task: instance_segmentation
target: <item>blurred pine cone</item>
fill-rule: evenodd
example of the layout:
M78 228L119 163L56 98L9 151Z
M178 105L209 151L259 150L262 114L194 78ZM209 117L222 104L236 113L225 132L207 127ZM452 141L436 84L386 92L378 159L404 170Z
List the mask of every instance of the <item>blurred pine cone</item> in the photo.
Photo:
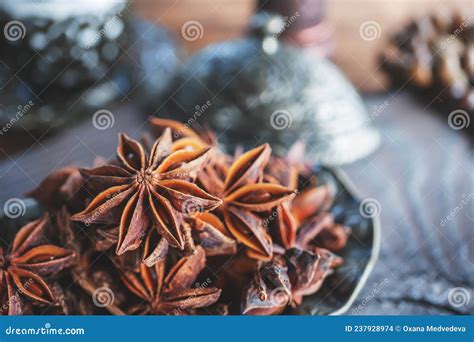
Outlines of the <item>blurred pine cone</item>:
M396 34L391 38L388 48L382 53L381 60L382 67L390 76L393 82L403 86L408 85L420 91L432 100L444 105L451 110L458 109L466 111L472 118L474 114L474 15L464 16L458 12L450 16L433 15L419 19L413 20L400 32Z

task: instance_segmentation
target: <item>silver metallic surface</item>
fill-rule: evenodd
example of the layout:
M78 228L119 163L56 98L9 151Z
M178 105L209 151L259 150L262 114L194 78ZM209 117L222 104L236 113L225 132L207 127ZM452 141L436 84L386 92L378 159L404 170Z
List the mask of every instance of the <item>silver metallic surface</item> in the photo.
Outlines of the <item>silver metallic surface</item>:
M208 125L217 132L219 140L231 150L239 144L249 148L264 142L270 142L276 153L284 155L293 142L299 139L305 141L311 162L318 162L328 165L338 165L356 160L372 152L379 145L379 134L371 124L361 99L352 86L330 61L307 54L301 50L280 42L278 38L283 27L281 17L258 13L253 20L249 34L241 39L211 45L192 57L171 86L168 95L169 99L157 115L178 119L190 125Z

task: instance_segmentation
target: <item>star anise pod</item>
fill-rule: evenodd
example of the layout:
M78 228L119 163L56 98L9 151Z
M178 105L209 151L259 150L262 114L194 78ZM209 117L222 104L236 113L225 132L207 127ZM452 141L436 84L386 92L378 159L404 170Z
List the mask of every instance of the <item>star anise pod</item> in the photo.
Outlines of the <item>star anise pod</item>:
M140 263L138 271L125 271L122 280L126 287L141 300L140 304L133 306L128 310L130 314L165 314L176 315L187 314L189 310L208 307L213 304L218 300L221 293L220 289L213 287L204 286L192 288L200 272L204 269L206 262L206 258L204 250L198 246L194 255L186 256L178 260L171 268L167 270L166 260L161 260L151 267Z
M181 149L193 149L197 150L211 146L217 146L217 140L214 133L207 129L205 130L197 131L182 123L181 122L169 119L157 118L152 118L150 121L151 130L157 137L163 133L167 129L171 129L172 138L174 142L172 147L174 151Z
M137 249L141 244L143 239L152 227L156 228L159 234L165 238L170 245L183 250L185 246L185 241L178 213L187 213L188 206L198 206L203 211L212 210L221 204L221 200L209 194L191 182L196 178L198 172L206 164L210 147L196 151L179 150L171 153L172 138L170 129L165 129L164 133L154 144L148 155L141 144L121 133L117 150L118 166L108 165L89 170L80 170L86 178L94 179L108 186L105 190L97 195L85 210L73 216L72 219L87 223L119 223L119 235L116 252L120 255L127 251Z
M343 260L329 251L321 248L314 248L313 251L304 250L297 248L291 248L285 252L285 260L288 267L288 273L290 281L292 285L292 305L297 306L301 304L303 296L310 295L317 292L321 287L325 279L332 273L334 268L339 266Z
M252 258L268 260L272 255L272 240L265 227L262 218L257 214L268 211L283 203L293 193L292 189L273 183L262 182L264 169L271 155L271 149L268 144L264 144L239 156L229 168L225 180L221 181L215 178L215 174L204 173L200 174L200 183L209 191L222 199L223 204L217 211L224 219L227 228L234 237L248 248L248 253Z
M290 280L288 274L288 268L282 255L275 255L270 262L265 264L256 272L255 276L244 293L242 313L249 315L269 315L281 313L290 303L292 298Z
M44 307L59 305L52 286L46 280L74 263L75 253L64 248L44 242L44 235L46 227L49 223L49 215L44 216L23 226L16 235L8 251L0 248L0 266L1 310L2 314L14 315L31 314L33 307L40 305Z
M84 188L85 180L81 175L78 167L72 166L67 166L52 172L34 189L25 194L26 196L34 198L45 208L52 212L56 212L61 210L63 206L67 206L69 210L74 211L79 209L83 206L88 194L87 189ZM105 164L104 160L98 157L94 162L94 167L100 166Z
M304 296L310 295L318 291L327 277L332 273L334 268L342 264L342 259L330 252L340 250L345 246L350 231L348 227L335 223L333 216L328 210L331 206L334 195L334 189L328 184L314 186L316 181L313 175L302 172L298 183L304 188L291 200L280 205L269 214L266 223L272 235L274 243L274 256L269 262L261 264L259 268L255 271L251 283L244 291L243 314L271 314L280 313L290 304L294 307L300 305ZM277 264L280 272L267 272L268 269L275 269ZM286 281L287 286L282 286L282 275ZM276 176L274 181L278 182L282 179Z
M210 256L235 254L237 250L237 242L229 234L224 224L219 217L210 213L200 213L187 218L193 228L192 233L195 241L206 251L206 255Z

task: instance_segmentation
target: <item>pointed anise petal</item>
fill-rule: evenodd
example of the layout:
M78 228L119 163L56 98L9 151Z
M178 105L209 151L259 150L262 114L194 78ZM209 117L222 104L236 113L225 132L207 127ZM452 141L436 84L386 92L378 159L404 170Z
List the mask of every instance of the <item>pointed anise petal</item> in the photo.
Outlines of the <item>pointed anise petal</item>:
M75 255L72 251L53 245L40 245L29 250L20 256L11 258L11 264L16 267L30 270L40 275L49 275L58 273L65 268L70 266L74 263Z
M125 169L124 168L112 165L104 165L96 168L90 169L79 169L81 175L87 180L92 179L95 181L100 181L101 185L109 187L119 185L123 185L127 183L132 174Z
M146 161L145 152L141 144L137 141L128 137L126 134L121 133L119 136L119 144L117 148L117 158L129 172L134 172L141 169L146 166Z
M182 138L180 139L175 141L172 145L172 151L174 152L180 150L189 150L198 151L203 149L207 147L208 145L201 140L196 138L186 137L188 138Z
M209 212L202 212L204 213L199 213L193 216L193 220L194 218L196 220L196 224L201 224L201 222L211 225L213 228L218 230L223 234L228 237L232 237L231 233L229 231L226 227L223 221L217 216Z
M148 170L155 170L166 157L171 153L172 143L171 132L169 129L165 129L161 137L156 140L151 150L149 159L148 164Z
M307 249L309 245L316 237L319 234L325 229L330 227L334 225L334 221L333 216L329 213L322 213L315 217L309 222L300 227L297 235L296 242L297 246L303 249Z
M15 258L23 253L27 250L38 245L42 242L44 230L50 219L49 215L45 213L40 219L30 222L21 228L15 237L12 246L10 256L11 258Z
M261 175L263 170L269 159L271 154L271 149L268 144L264 144L241 155L233 164L230 168L225 181L226 186L224 192L229 193L246 184L250 184L256 182Z
M237 250L237 245L236 241L228 236L229 233L222 222L215 215L207 213L203 213L192 219L194 223L193 225L194 229L193 234L197 242L206 252L207 256L222 255L226 255L235 254ZM226 234L222 233L224 230Z
M2 293L2 297L6 294L5 303L1 306L0 311L2 314L6 311L8 315L30 315L32 314L31 310L29 306L16 288L12 279L8 272L4 272L5 274L5 283L6 283L4 288L6 288L5 294Z
M297 221L301 223L311 216L315 215L326 209L331 205L333 198L333 191L329 185L321 185L304 191L296 196L292 204L292 210L293 214Z
M163 180L158 183L158 191L166 197L177 211L185 214L189 214L197 212L202 212L212 210L221 205L222 201L220 199L209 194L194 184L183 180Z
M30 271L15 267L11 266L8 268L8 272L12 279L16 287L20 290L22 294L31 299L48 305L56 305L55 299L51 290L44 280L36 274Z
M198 246L194 255L187 256L180 259L172 268L168 273L165 279L166 288L163 290L167 293L189 288L194 282L198 276L200 272L204 269L206 261L206 256L204 250L199 246Z
M158 235L156 229L150 229L147 237L145 243L143 255L143 262L146 266L150 267L156 264L156 263L165 259L169 249L169 245L168 241L164 238Z
M146 196L145 191L141 190L130 198L123 211L119 228L119 237L116 252L119 256L127 251L137 249L140 245L145 235L150 223L148 217L145 213L148 209L148 199Z
M263 225L262 219L248 211L244 211L234 207L229 207L225 212L225 219L226 225L229 230L236 239L248 247L256 251L260 255L268 257L272 255L272 242L270 237L266 231Z
M149 200L155 226L159 233L169 242L171 246L178 248L182 250L184 247L184 239L177 219L174 211L169 201L152 190L150 189Z
M198 172L202 170L207 162L213 149L209 147L197 151L179 150L170 154L166 159L165 158L156 171L162 179L190 179L194 180L197 176Z
M271 158L268 166L267 164L267 170L269 174L267 175L269 182L279 184L293 190L296 190L298 186L298 171L296 167L290 164L286 160L274 158Z
M297 224L287 204L283 204L277 208L277 221L276 219L277 232L279 236L280 241L285 248L294 247L296 240Z
M266 183L259 183L257 184L251 184L244 186L233 192L224 198L224 202L252 211L260 212L269 210L292 198L290 197L294 192L290 189L276 184Z
M208 192L214 195L218 196L222 196L224 191L225 184L223 179L218 174L213 166L207 165L204 169L204 171L199 173L197 177L197 181L202 188Z
M262 253L261 252L253 249L247 248L245 251L246 254L249 258L261 261L270 261L272 257L272 254Z
M122 281L127 288L133 293L140 298L149 302L153 301L153 296L154 296L153 292L150 292L138 275L134 273L130 272L126 272L122 277Z
M83 222L87 224L100 223L116 223L117 220L112 210L120 205L130 197L135 190L135 187L130 185L119 185L107 189L97 195L88 206L85 210L72 216L70 219Z
M214 304L219 298L221 294L221 290L217 288L212 287L210 288L203 288L187 289L168 293L164 296L163 301L160 306L161 310L167 312L176 309L183 310L191 308L199 308L208 306Z
M97 230L97 235L99 236L95 236L95 246L96 250L100 251L104 251L108 249L117 244L118 240L119 232L119 228L120 227L116 226L111 227L111 229L108 225L107 227L101 228Z
M166 129L171 129L173 138L176 140L185 137L189 137L197 139L201 139L199 135L195 131L184 124L178 121L173 120L169 119L157 118L152 118L150 121L151 126L153 131L159 134Z

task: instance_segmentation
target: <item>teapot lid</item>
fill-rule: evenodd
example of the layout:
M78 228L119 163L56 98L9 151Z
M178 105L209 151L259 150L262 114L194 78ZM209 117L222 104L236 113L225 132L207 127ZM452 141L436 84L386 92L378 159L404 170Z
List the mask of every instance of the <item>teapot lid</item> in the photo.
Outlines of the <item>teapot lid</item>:
M281 16L262 11L255 15L244 38L210 45L191 57L169 88L169 99L159 111L158 115L171 117L182 121L189 125L209 126L217 132L219 141L229 149L242 145L248 149L264 142L269 142L277 154L284 155L295 141L301 140L306 144L308 156L312 161L328 165L344 164L360 158L372 152L379 144L379 133L371 124L361 99L350 83L331 62L323 58L307 54L302 50L280 41L279 34L284 28L284 22Z

